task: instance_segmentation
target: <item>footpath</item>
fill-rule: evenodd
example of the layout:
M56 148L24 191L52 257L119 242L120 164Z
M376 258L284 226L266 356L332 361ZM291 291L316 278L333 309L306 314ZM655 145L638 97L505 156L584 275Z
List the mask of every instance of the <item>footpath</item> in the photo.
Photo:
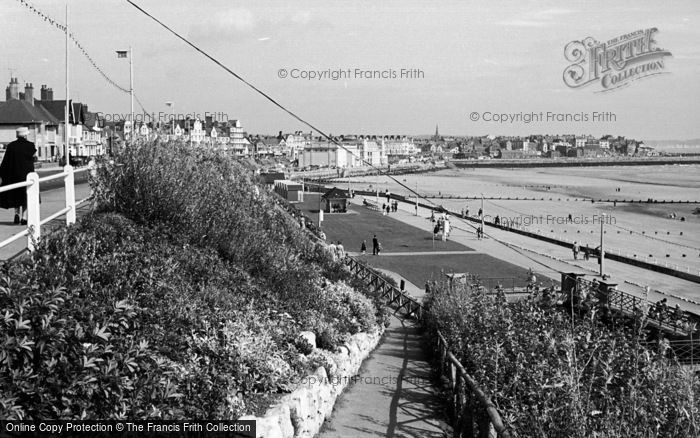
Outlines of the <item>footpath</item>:
M420 330L413 321L405 320L392 316L381 343L364 362L354 383L339 397L332 415L326 422L320 434L319 438L343 438L372 436L394 438L405 437L438 438L451 436L450 428L440 414L447 410L434 383L433 373L422 345L423 341ZM405 281L407 290L413 297L421 299L425 292L411 283ZM399 281L403 278L392 272L383 271Z
M559 281L561 277L560 272L573 272L585 274L587 279L601 279L597 259L593 258L587 261L580 259L574 260L572 250L556 245L486 226L484 239L476 239L475 223L450 216L453 229L448 239L468 246L476 251L487 254L493 257L526 268L532 268L537 274L539 282L545 283L547 279ZM700 285L692 282L618 262L605 259L604 266L604 273L609 276L608 281L616 283L619 290L644 298L644 287L649 286L648 301L657 301L667 297L670 307L678 304L685 310L700 314ZM399 203L399 211L390 215L394 219L425 230L431 229L430 210L420 207L416 217L414 204ZM513 247L509 247L499 242L505 242Z
M41 219L46 218L65 207L65 192L64 188L60 187L41 192ZM0 242L27 228L25 226L17 225L13 224L14 214L14 209L0 210ZM27 238L23 237L0 249L0 260L8 260L23 252L27 246ZM75 189L75 196L76 202L86 198L90 195L91 191L88 184L76 184ZM52 228L60 225L65 226L65 214L42 227L42 234L49 232ZM78 211L88 208L84 205L78 207Z

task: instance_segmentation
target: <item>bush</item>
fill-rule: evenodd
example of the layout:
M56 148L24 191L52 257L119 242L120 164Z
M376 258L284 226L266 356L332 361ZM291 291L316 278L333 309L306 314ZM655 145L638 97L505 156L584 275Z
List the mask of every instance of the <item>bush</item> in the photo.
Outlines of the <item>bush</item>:
M557 308L545 308L530 300L508 304L503 296L495 298L473 290L452 290L444 284L431 294L427 302L427 327L434 337L439 329L455 354L467 370L490 396L517 437L649 437L653 436L676 437L696 436L699 431L696 419L700 411L697 397L700 386L697 377L662 356L658 351L647 349L639 344L643 334L620 326L613 331L594 317L572 320Z
M7 341L0 345L0 419L52 419L237 418L255 407L260 395L289 392L311 366L295 346L299 330L312 327L325 348L334 349L348 334L372 328L379 314L372 302L339 280L344 274L320 245L309 240L273 197L251 183L251 172L223 155L203 149L190 149L182 145L153 143L127 149L112 163L105 163L92 182L97 201L96 212L83 217L78 224L44 238L30 258L0 266L0 336ZM331 280L323 275L336 271L339 275Z

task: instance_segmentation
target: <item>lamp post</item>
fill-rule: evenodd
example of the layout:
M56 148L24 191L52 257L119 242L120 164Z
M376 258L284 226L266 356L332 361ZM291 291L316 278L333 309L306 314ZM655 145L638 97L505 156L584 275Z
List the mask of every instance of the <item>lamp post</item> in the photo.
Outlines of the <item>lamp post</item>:
M415 211L415 215L418 216L418 181L416 181L416 196Z
M133 53L132 48L133 47L129 46L129 56L130 78L130 109L131 113L132 133L132 144L133 142L133 138L135 133L134 130L134 97L133 74Z
M170 101L164 103L169 107L171 108L171 134L174 138L175 133L174 106L174 102Z
M484 196L482 192L481 194L481 231L480 233L482 238L483 238L484 228Z
M599 262L600 268L599 266L600 271L599 271L601 278L604 274L604 230L603 228L606 215L604 212L602 215L601 223L600 240L600 264Z
M63 155L64 157L64 166L68 166L70 164L69 157L69 137L70 123L69 116L70 112L69 83L69 23L68 4L66 1L66 5L65 48L65 77L66 99L65 112L64 147Z

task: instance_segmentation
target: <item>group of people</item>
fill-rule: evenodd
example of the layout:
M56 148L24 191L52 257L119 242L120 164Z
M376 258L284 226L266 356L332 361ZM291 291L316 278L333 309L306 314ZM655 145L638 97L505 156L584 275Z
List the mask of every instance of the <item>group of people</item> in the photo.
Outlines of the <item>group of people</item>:
M674 323L679 326L689 326L689 319L686 313L682 310L678 304L672 310L669 306L665 297L650 307L648 313L649 317L662 322Z
M381 251L382 247L375 233L372 240L373 248L373 255L379 255ZM365 255L367 251L367 245L366 240L363 240L361 246L361 255Z
M449 215L444 213L439 216L436 221L434 211L431 215L431 219L434 224L433 232L435 236L439 236L442 241L446 241L451 231L451 226L449 218Z
M384 215L385 215L391 212L397 212L398 210L398 201L395 200L393 201L388 200L387 203L382 204L382 210Z
M582 259L588 261L592 253L598 254L599 264L600 262L599 246L592 250L587 244L582 249L579 243L575 241L573 245L572 249L574 260L578 260L580 254L584 258Z
M336 243L332 241L328 246L328 248L334 260L343 260L346 255L344 247L339 239Z
M27 175L34 171L34 156L36 152L36 148L34 144L28 140L29 129L25 127L21 127L16 130L16 140L7 145L3 159L0 165L0 177L1 181L0 186L5 186L26 181ZM9 209L14 209L14 217L13 224L27 225L27 199L25 186L8 191L0 192L0 208Z

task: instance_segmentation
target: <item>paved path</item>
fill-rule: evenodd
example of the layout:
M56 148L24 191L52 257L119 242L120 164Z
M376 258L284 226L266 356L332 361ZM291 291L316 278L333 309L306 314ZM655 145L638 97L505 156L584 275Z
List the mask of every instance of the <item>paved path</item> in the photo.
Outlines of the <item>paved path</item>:
M449 239L473 248L477 252L484 253L519 266L531 268L537 272L540 282L544 277L560 281L560 271L585 273L589 279L598 278L598 267L596 259L574 261L572 253L570 249L506 231L488 227L484 229L490 238L478 240L471 225L451 215L453 230ZM643 287L648 285L651 290L647 299L656 301L666 297L672 307L677 303L684 309L700 314L700 285L674 277L613 261L605 260L605 273L610 276L609 280L617 283L620 290L642 297L644 293ZM399 211L393 214L393 218L422 229L430 229L429 210L420 207L418 217L414 215L414 204L399 203ZM493 239L495 238L530 250L511 249ZM655 292L655 290L684 298L690 301L675 298Z
M432 379L433 374L423 349L420 330L410 321L403 321L392 315L391 324L387 329L381 343L363 364L359 372L358 381L350 385L338 399L331 418L325 423L319 438L392 437L436 438L451 436L449 426L438 417L446 410ZM406 288L412 296L419 297L423 295L423 290L408 282ZM399 281L400 276L387 272Z
M45 218L65 207L65 197L63 188L59 188L41 192L41 219ZM14 209L4 210L0 209L0 241L3 241L26 228L26 226L17 225L13 225ZM18 240L0 249L0 260L6 260L11 258L22 252L26 249L27 243L26 237L23 237ZM77 184L75 193L76 201L82 200L90 195L90 188L88 184ZM65 224L65 216L61 216L48 224L49 227L61 224Z

